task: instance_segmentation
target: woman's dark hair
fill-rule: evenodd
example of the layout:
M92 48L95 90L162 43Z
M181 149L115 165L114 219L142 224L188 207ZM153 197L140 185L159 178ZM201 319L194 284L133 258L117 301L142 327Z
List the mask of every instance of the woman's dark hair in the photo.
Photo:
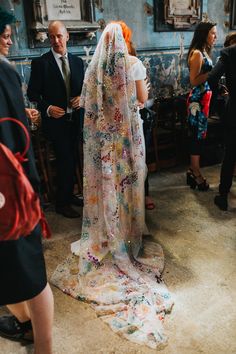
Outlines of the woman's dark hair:
M224 46L225 47L232 46L230 45L236 44L236 32L232 32L228 34L225 39Z
M208 46L206 46L207 37L210 30L215 26L216 26L216 23L210 22L200 22L197 26L194 33L192 41L189 48L187 58L187 62L188 62L191 51L197 49L203 52L203 50L207 50L206 51L209 55L211 51L211 48Z
M9 25L14 22L16 21L15 16L8 12L4 10L0 7L0 33L1 35L4 31L7 25Z

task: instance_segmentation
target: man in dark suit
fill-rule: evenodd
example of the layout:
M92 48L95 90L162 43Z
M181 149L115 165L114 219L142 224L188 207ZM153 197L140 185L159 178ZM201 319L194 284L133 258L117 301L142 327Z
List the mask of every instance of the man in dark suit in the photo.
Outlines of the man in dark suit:
M228 91L228 98L226 106L225 129L225 153L221 169L221 172L219 188L219 195L215 197L214 203L222 210L228 210L228 194L232 185L234 167L236 160L236 90L236 68L235 64L236 60L236 45L231 46L226 48L221 51L221 55L219 60L213 69L209 74L208 81L212 88L214 89L222 75L225 74L226 80L226 84Z
M31 68L31 74L27 93L30 101L36 101L42 116L42 128L47 138L52 141L56 158L57 174L56 212L70 218L79 217L79 214L71 206L71 204L79 205L80 202L73 194L75 175L75 168L76 160L75 155L78 126L81 126L80 121L82 118L82 111L80 107L80 97L84 75L83 60L67 52L67 44L69 37L66 27L61 21L54 21L49 24L48 32L51 45L51 50L40 57L32 61Z

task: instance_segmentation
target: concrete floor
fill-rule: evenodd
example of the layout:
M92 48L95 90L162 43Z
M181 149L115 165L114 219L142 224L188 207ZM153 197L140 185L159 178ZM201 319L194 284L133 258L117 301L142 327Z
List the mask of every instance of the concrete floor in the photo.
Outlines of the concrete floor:
M236 309L235 305L236 291L236 213L235 209L225 212L220 211L213 205L213 199L217 191L220 165L204 168L204 173L212 185L208 192L191 191L185 184L185 176L183 171L172 170L154 174L150 176L151 194L156 202L156 209L147 213L147 223L153 238L163 246L166 261L164 275L165 282L176 300L171 314L166 316L165 327L169 340L168 344L160 353L165 354L236 354ZM149 348L128 342L112 332L110 328L96 316L90 306L64 295L61 291L53 287L55 301L54 354L123 354L149 354L157 352ZM70 253L70 243L79 238L81 221L62 218L49 211L47 215L53 231L53 238L44 244L49 279L56 266ZM33 345L26 346L0 338L0 354L18 354L33 353ZM236 188L231 202L231 207L236 207ZM6 310L1 309L1 314Z

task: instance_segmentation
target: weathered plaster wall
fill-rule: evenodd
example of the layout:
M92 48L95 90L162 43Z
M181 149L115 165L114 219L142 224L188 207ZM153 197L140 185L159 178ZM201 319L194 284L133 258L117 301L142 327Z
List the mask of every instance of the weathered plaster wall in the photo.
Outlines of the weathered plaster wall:
M143 1L145 0L127 0L123 1L111 0L103 0L103 4L104 12L97 15L97 16L101 17L107 22L119 19L124 20L134 31L133 37L138 49L147 50L161 48L174 48L178 47L183 39L184 45L188 45L192 37L192 32L154 32L154 16L147 16L144 10L144 5L146 2L152 6L153 6L153 0ZM207 12L207 2L213 0L203 0L203 12Z
M209 17L211 20L216 22L217 24L218 37L217 44L220 47L224 41L224 39L226 35L229 31L229 23L230 13L229 15L230 0L208 0L207 13Z
M102 12L97 6L95 12L96 21L103 20L107 23L112 20L123 19L133 30L133 40L136 45L139 56L147 68L152 85L152 89L151 93L153 97L184 94L188 89L188 71L185 58L187 48L192 38L193 32L154 32L154 15L147 15L144 8L146 3L152 7L153 5L153 0L124 0L120 1L114 0L102 0ZM8 9L12 8L19 22L17 29L17 34L13 37L14 43L11 52L11 59L16 61L17 67L26 86L30 71L30 61L32 57L39 56L49 48L39 49L29 49L28 45L25 20L23 6L23 2L28 0L0 0L1 6ZM203 11L204 15L217 23L218 33L219 36L216 48L214 52L214 57L218 54L228 30L229 15L225 10L228 0L203 0ZM88 62L95 47L91 45L83 46L70 47L69 50L83 57ZM99 39L100 33L98 30L97 36Z

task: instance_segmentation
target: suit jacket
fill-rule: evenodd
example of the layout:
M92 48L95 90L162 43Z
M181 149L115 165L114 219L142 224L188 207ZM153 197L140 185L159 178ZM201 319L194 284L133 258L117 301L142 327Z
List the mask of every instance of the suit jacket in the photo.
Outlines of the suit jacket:
M0 60L0 117L12 117L17 119L23 123L28 129L28 122L25 113L24 103L21 86L21 81L19 76L15 69L8 63ZM13 153L24 150L25 146L25 136L23 130L14 123L12 122L4 122L0 124L0 142L7 146ZM38 192L40 184L39 178L35 164L34 156L32 147L31 145L27 155L28 161L24 162L23 166L28 177L34 189Z
M229 91L229 95L226 106L226 126L236 128L236 81L236 45L233 45L222 50L221 55L219 60L215 66L209 74L208 81L211 87L214 89L218 83L219 80L223 74L225 74L226 80L226 85Z
M38 108L41 112L44 127L53 129L65 118L53 119L47 116L47 110L50 105L56 105L66 110L67 104L66 86L60 70L51 50L40 57L32 60L31 67L31 74L28 86L27 94L30 100L38 102ZM71 96L77 96L81 94L84 76L84 68L82 59L72 54L68 53L68 58L71 75Z

